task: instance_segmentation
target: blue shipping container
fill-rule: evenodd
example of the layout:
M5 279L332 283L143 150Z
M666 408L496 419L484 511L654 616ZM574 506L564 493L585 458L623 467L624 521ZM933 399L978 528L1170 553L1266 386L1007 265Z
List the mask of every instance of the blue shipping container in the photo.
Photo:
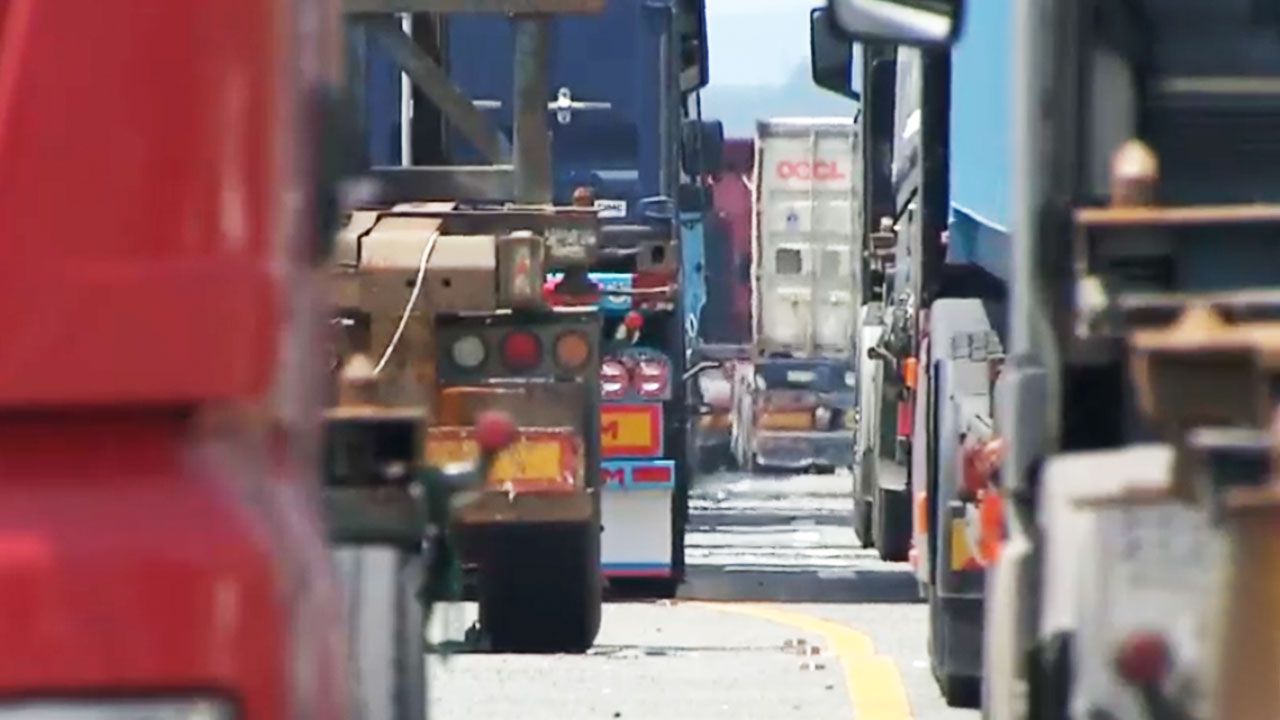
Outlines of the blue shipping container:
M948 262L976 262L1000 278L1007 280L1012 198L1012 145L1011 128L1013 67L1012 0L982 0L966 3L963 33L953 50L952 65L950 137L950 192L952 208Z
M609 107L576 111L559 117L552 111L549 119L553 140L553 163L556 202L568 204L575 186L594 186L597 199L621 201L613 212L602 213L602 219L621 220L621 203L625 203L627 220L639 221L638 205L643 198L671 194L674 187L661 187L662 142L675 143L675 137L663 137L664 119L663 83L672 80L663 70L663 47L669 27L670 3L641 0L610 0L599 15L559 16L551 21L550 103L559 92L567 92L575 102L608 103ZM503 105L489 113L497 125L509 134L512 127L513 25L506 17L463 14L450 19L448 41L450 70L459 87L473 98L499 100ZM457 136L451 145L456 162L466 163L480 161L471 146Z

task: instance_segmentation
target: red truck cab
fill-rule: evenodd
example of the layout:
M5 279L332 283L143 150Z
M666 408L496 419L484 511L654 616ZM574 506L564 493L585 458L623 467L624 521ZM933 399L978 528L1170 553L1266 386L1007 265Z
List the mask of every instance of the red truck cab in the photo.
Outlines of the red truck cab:
M146 717L316 719L347 715L346 659L337 591L315 500L315 417L321 307L307 262L316 223L311 209L312 103L333 65L324 45L336 39L337 15L325 2L197 0L151 3L90 0L0 0L0 279L0 692L0 708L11 717L42 717L59 710Z

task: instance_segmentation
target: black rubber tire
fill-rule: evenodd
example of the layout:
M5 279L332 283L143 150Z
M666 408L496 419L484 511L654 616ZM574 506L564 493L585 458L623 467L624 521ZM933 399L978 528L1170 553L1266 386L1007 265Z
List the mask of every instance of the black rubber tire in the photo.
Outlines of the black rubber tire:
M696 414L689 406L689 397L697 392L692 387L694 380L673 383L672 396L664 405L664 439L668 456L675 463L675 484L670 503L671 525L671 579L676 587L685 580L686 573L686 533L689 517L689 500L697 469L698 456L696 445ZM686 337L684 294L677 293L676 309L667 319L665 333L668 357L675 361L678 368L687 356L686 351L690 338Z
M955 708L977 709L981 704L981 679L970 676L945 675L938 679L939 689L948 706Z
M732 471L740 470L740 465L738 459L733 450L732 445L724 451L724 463L723 467L725 470Z
M931 586L926 592L929 616L929 632L928 639L929 657L931 672L942 696L949 707L966 708L977 708L981 705L982 687L981 678L970 676L947 673L942 666L944 651L939 645L940 626L948 622L947 618L939 606L937 596Z
M866 451L852 471L853 512L852 516L853 528L863 549L875 548L874 513L874 498L870 489L875 487L876 479L870 463L875 460L870 451Z
M497 529L486 543L486 551L480 572L479 591L480 625L493 650L501 652L583 653L594 644L601 622L603 583L600 567L600 532L598 524L542 524Z
M1075 634L1067 632L1060 632L1037 643L1028 654L1028 667L1030 671L1030 697L1032 701L1032 711L1037 713L1038 720L1067 720L1074 677Z
M727 458L728 453L721 446L708 446L704 445L698 447L697 451L698 463L698 472L701 474L710 474L722 470L728 465Z
M864 499L855 490L853 505L853 527L862 548L867 549L875 547L875 543L872 525L873 525L874 502Z
M333 558L344 595L348 644L352 654L353 695L361 710L358 716L376 720L419 720L426 713L426 647L424 610L417 596L424 579L421 557L391 546L373 545L344 545L333 548Z
M882 560L893 562L903 562L908 559L912 538L910 499L908 491L877 487L873 504L873 531L874 543Z

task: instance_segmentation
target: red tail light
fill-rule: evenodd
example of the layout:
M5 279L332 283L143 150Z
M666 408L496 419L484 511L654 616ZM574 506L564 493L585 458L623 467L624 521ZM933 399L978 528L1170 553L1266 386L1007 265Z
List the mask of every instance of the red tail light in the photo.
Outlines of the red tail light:
M635 372L635 384L637 394L645 398L663 398L669 393L670 375L669 366L664 362L646 358L638 363Z
M521 330L517 330L509 333L501 339L501 358L503 363L509 370L517 372L525 372L536 368L542 360L542 344L538 336L531 332Z
M900 400L897 405L897 435L900 437L910 437L912 434L914 415L913 405L911 400Z
M626 395L630 382L630 376L626 367L621 363L615 360L607 360L602 363L600 374L602 399L620 399Z

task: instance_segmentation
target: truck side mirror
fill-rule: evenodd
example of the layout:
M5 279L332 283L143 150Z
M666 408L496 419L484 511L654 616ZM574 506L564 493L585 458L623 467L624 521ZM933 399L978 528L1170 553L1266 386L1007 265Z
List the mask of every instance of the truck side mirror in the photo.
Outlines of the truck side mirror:
M860 93L853 89L853 45L849 38L845 37L832 23L829 10L825 8L813 8L810 15L810 55L812 79L818 87L856 101L860 99Z
M849 40L865 42L880 42L919 47L950 46L959 35L963 17L964 0L930 0L926 2L919 0L828 0L827 8L835 28Z
M677 24L676 40L680 59L679 87L682 94L697 92L709 84L709 56L708 49L705 0L681 0L677 4L676 20Z
M719 172L723 158L724 134L723 125L720 121L691 119L683 122L681 138L681 162L684 173L690 177L697 178Z

